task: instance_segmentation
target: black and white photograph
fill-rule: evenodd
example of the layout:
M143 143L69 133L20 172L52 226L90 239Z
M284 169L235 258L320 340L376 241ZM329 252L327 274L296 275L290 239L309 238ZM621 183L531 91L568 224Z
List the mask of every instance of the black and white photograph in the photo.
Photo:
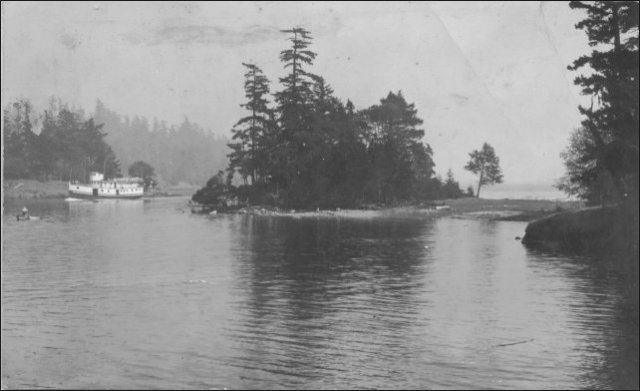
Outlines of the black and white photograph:
M284 389L639 389L639 1L458 1L395 2L1 1L2 192L1 333L1 389Z

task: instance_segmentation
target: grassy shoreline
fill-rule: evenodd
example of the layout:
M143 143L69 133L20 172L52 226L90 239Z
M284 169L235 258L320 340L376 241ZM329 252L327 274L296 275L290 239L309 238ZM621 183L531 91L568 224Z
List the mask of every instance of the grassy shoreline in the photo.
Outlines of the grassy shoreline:
M296 218L368 218L381 217L418 218L426 216L449 216L456 218L516 221L530 221L560 212L579 209L581 203L573 201L533 200L460 198L461 199L451 199L437 200L426 206L422 205L389 206L376 209L355 209L313 210L286 210L278 208L265 206L254 206L246 207L221 213L273 216L284 216ZM218 214L214 209L200 208L196 207L191 209L195 213L208 214Z
M68 196L68 182L51 180L47 181L27 180L21 180L3 179L3 199L26 199L49 198L64 198Z
M300 218L311 217L333 217L356 218L387 217L418 217L430 215L446 215L456 218L517 221L529 221L563 211L580 209L581 203L576 201L566 201L523 199L496 199L460 198L454 199L435 200L428 206L411 205L382 207L378 209L299 210L295 211L263 206L257 206L242 208L231 213L259 215L288 216ZM56 181L18 180L8 179L3 181L3 196L4 200L31 199L47 199L66 198L68 194L67 181ZM189 195L193 192L193 188L181 188L175 187L149 194L150 197L161 196Z
M510 221L532 221L542 217L570 210L578 210L584 205L578 201L545 200L525 199L490 199L462 198L453 200L444 200L450 206L453 217L471 218Z

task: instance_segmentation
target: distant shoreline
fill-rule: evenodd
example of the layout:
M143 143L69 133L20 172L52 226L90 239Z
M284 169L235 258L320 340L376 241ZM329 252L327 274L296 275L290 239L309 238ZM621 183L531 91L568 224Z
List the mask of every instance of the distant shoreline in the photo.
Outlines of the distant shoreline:
M68 196L68 181L63 181L51 180L45 181L14 179L3 179L3 199L27 199L50 198L64 198Z
M385 206L375 209L296 210L288 210L265 206L257 206L247 207L225 213L276 216L287 216L297 218L362 218L385 217L422 217L431 215L438 216L446 215L455 218L515 221L530 221L562 211L578 209L581 204L577 201L546 200L540 199L495 199L460 198L456 199L433 200L431 206L410 205L398 206ZM58 181L52 180L46 181L9 179L3 181L3 200L36 199L63 199L68 197L68 186L66 181ZM176 187L156 191L144 196L150 198L188 196L192 195L196 188Z
M68 181L63 181L53 180L41 181L29 179L3 179L3 200L32 199L63 199L69 196L68 189ZM145 197L171 197L191 195L197 187L187 188L171 188L157 190L145 195Z

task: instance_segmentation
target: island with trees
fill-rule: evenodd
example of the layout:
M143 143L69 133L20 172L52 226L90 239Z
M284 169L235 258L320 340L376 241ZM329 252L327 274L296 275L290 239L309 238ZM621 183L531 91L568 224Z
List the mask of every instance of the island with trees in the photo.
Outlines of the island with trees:
M470 194L462 191L450 169L445 182L435 175L432 147L422 141L425 133L415 105L407 100L401 91L391 91L375 105L358 110L352 101L338 99L328 81L310 71L317 54L310 49L312 38L310 32L300 27L281 31L288 36L290 47L280 52L280 59L288 74L280 80L280 90L272 94L270 81L257 64L243 63L245 70L244 88L246 101L241 105L248 114L239 120L232 130L230 161L226 176L221 171L193 196L193 202L224 210L230 202L234 205L263 205L289 209L346 208L380 207L410 203L414 204L442 198L456 198Z
M281 32L288 35L289 47L280 52L280 59L288 74L279 80L281 88L272 95L270 81L257 64L245 63L245 102L241 105L248 113L234 126L229 166L226 173L221 171L193 196L193 201L212 210L236 208L240 205L261 205L299 209L385 207L402 204L418 204L438 199L473 195L473 187L463 192L449 170L446 182L435 175L432 148L422 141L425 134L423 123L413 103L407 100L401 91L391 91L375 105L357 110L354 102L336 97L328 81L310 70L317 55L310 47L312 40L310 32L299 26ZM594 49L591 54L579 58L567 68L574 71L589 70L575 79L585 95L591 96L591 106L578 108L585 117L581 127L573 133L570 144L562 155L568 172L557 186L569 195L585 200L589 209L551 215L529 224L523 243L530 245L553 242L562 248L585 251L614 246L629 254L638 254L638 2L570 2L571 8L585 10L587 18L577 24L576 28L585 30ZM490 144L484 143L480 150L472 151L465 169L479 176L474 196L479 197L483 186L500 183L504 180L498 156Z

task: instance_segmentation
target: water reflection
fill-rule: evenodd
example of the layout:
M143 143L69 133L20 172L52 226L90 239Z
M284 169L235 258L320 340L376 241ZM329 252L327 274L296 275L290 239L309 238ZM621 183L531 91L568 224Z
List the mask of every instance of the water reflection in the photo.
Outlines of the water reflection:
M394 372L402 374L401 362L409 348L410 336L419 304L414 292L421 289L424 266L428 262L424 243L433 221L347 221L323 219L296 220L247 217L240 224L238 237L249 240L243 244L251 250L239 254L237 265L238 313L247 314L228 330L230 338L239 341L240 354L233 359L243 374L245 387L255 387L267 380L273 387L298 387L302 385L323 388L342 385L371 386L377 377L389 381ZM372 359L389 362L385 369L368 365Z
M196 216L184 212L186 199L155 199L144 202L69 203L57 201L28 206L45 218L37 222L19 223L12 219L13 205L5 210L3 246L2 305L2 382L9 387L119 388L637 388L638 334L637 305L623 304L630 278L607 262L527 250L513 237L522 235L525 223L438 218L300 219L258 216Z

